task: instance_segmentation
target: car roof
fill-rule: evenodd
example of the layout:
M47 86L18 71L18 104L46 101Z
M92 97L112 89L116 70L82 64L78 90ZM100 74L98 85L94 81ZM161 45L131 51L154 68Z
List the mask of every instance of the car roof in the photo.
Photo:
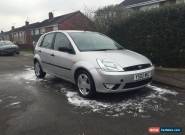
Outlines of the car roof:
M76 32L80 33L87 32L97 33L99 32L89 31L75 30L54 30L56 31L51 31L44 34L41 36L44 36L48 34L53 33L60 32L65 34L74 33L78 33Z
M75 32L73 33L78 32L91 32L93 31L88 31L76 30L55 30L57 31L52 31L47 33L58 32L71 33L72 33Z

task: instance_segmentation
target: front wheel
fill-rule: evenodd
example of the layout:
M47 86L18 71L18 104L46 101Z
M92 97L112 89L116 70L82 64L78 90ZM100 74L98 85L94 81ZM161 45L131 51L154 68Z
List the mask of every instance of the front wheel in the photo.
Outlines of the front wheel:
M34 61L34 66L35 74L37 78L44 78L46 74L45 71L44 73L39 62L37 60L35 63Z
M94 96L96 92L95 87L95 85L92 77L87 71L83 70L82 70L80 71L79 71L76 79L76 83L78 88L78 93L79 91L80 96L87 98L90 98Z

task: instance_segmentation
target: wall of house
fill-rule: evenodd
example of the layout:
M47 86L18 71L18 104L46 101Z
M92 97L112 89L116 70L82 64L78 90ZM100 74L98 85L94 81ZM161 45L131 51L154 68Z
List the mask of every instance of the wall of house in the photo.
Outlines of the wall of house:
M37 42L40 36L45 33L55 30L58 30L58 25L56 24L52 25L43 27L37 28L32 29L31 32L32 42Z
M69 19L65 20L67 21L61 22L60 22L58 27L59 27L60 30L94 30L94 26L92 22L84 15L80 13L77 14Z
M15 43L20 44L25 44L26 43L25 36L25 32L23 31L19 31L11 33L11 38L6 40L10 40ZM8 39L8 36L7 37Z

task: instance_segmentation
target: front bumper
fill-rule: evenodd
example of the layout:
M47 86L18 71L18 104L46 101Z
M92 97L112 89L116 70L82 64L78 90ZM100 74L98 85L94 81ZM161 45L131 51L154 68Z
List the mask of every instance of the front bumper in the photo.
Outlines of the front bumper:
M19 50L15 48L9 48L11 49L6 49L0 50L0 55L11 55L16 53L20 51Z
M152 77L154 73L154 67L150 67L150 68L135 71L119 72L107 72L103 71L100 69L93 69L90 71L95 83L96 89L97 92L106 93L112 93L123 92L138 89L143 87L150 83L152 81ZM137 81L134 80L134 75L137 74L144 73L148 73L146 72L151 72L151 77L147 78L143 80ZM106 88L104 84L115 84L115 87L112 89L110 89Z

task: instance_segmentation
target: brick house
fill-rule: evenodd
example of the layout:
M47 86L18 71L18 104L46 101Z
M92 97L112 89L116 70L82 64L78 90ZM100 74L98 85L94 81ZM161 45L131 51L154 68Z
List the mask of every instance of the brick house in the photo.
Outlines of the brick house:
M144 11L149 10L154 8L158 8L163 6L176 4L185 3L185 0L126 0L124 1L119 5L124 7L127 8L136 10L140 10Z
M0 37L0 39L7 40L9 40L13 42L22 46L28 45L32 46L33 42L37 42L37 41L41 35L47 32L55 30L94 30L94 25L92 21L87 18L84 14L79 11L75 12L63 15L62 16L54 17L52 12L49 13L49 15L48 19L44 20L44 21L31 24L28 24L30 23L26 21L24 26L17 28L16 29L13 25L11 30L6 32L1 32Z

